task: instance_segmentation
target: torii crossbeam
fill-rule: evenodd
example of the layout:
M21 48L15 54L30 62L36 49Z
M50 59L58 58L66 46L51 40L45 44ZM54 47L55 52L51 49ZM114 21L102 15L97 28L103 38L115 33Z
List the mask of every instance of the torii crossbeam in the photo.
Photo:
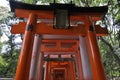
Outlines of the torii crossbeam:
M95 24L96 21L101 20L101 19L106 12L107 12L108 8L107 6L95 7L80 7L76 6L73 4L67 4L53 3L49 5L35 5L18 2L11 0L10 1L10 6L12 11L14 12L16 17L21 19L23 20L16 25L12 25L11 33L16 34L23 34L24 36L21 51L19 57L19 59L15 77L15 80L106 80L106 78L103 66L101 60L100 53L97 42L97 36L106 36L108 33L107 29Z

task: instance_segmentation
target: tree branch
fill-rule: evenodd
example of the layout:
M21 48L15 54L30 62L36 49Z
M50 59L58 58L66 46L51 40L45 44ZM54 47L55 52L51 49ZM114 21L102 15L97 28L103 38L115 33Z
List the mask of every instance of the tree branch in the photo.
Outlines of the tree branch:
M111 44L102 37L100 37L100 40L106 44L108 46L112 53L114 50Z
M119 65L120 67L120 59L118 55L116 54L115 53L114 49L111 44L102 37L100 37L100 40L106 44L109 48L112 56L114 56L115 59Z

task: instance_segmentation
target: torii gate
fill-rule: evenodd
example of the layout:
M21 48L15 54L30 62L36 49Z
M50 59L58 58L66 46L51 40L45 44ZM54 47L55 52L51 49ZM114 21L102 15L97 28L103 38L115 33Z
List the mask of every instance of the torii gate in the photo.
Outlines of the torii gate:
M101 20L102 16L107 12L107 6L97 7L78 7L73 4L63 4L55 3L48 5L37 5L27 4L10 0L10 6L12 11L15 12L15 16L18 18L22 18L24 20L16 25L13 25L12 28L11 32L14 34L23 34L24 36L23 43L19 57L19 59L15 77L15 80L106 80L106 78L105 74L101 60L100 53L98 46L96 37L99 36L106 36L108 33L106 28L103 28L98 25L94 25L96 21Z

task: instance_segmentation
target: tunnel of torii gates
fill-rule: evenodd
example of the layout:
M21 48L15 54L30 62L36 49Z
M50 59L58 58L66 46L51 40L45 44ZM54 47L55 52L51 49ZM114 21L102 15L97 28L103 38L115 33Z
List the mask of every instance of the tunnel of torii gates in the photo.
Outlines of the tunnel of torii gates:
M52 3L49 5L36 5L23 3L10 0L10 3L11 11L15 13L16 18L17 18L21 19L19 23L15 25L12 25L11 33L16 34L21 34L24 36L23 39L21 50L19 57L18 63L14 80L106 80L106 77L101 59L100 54L99 48L97 42L97 36L106 36L108 33L107 29L95 24L97 20L98 21L101 20L103 16L104 16L108 9L108 7L107 6L95 7L80 7L76 6L73 4L68 4Z

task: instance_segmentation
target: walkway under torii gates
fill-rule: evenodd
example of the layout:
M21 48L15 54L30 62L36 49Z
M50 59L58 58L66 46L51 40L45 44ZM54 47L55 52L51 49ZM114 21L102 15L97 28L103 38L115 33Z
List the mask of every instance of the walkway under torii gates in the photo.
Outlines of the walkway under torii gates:
M15 80L106 80L106 78L103 66L101 60L99 48L97 42L97 36L105 36L108 34L107 29L95 24L95 22L101 20L104 15L107 11L107 6L95 7L78 7L73 4L67 4L53 3L49 5L37 5L27 4L10 0L10 6L13 13L14 11L16 18L20 18L20 22L17 24L12 26L12 28L11 32L14 34L22 34L23 36L23 41L21 51L19 57L19 59L15 77Z

